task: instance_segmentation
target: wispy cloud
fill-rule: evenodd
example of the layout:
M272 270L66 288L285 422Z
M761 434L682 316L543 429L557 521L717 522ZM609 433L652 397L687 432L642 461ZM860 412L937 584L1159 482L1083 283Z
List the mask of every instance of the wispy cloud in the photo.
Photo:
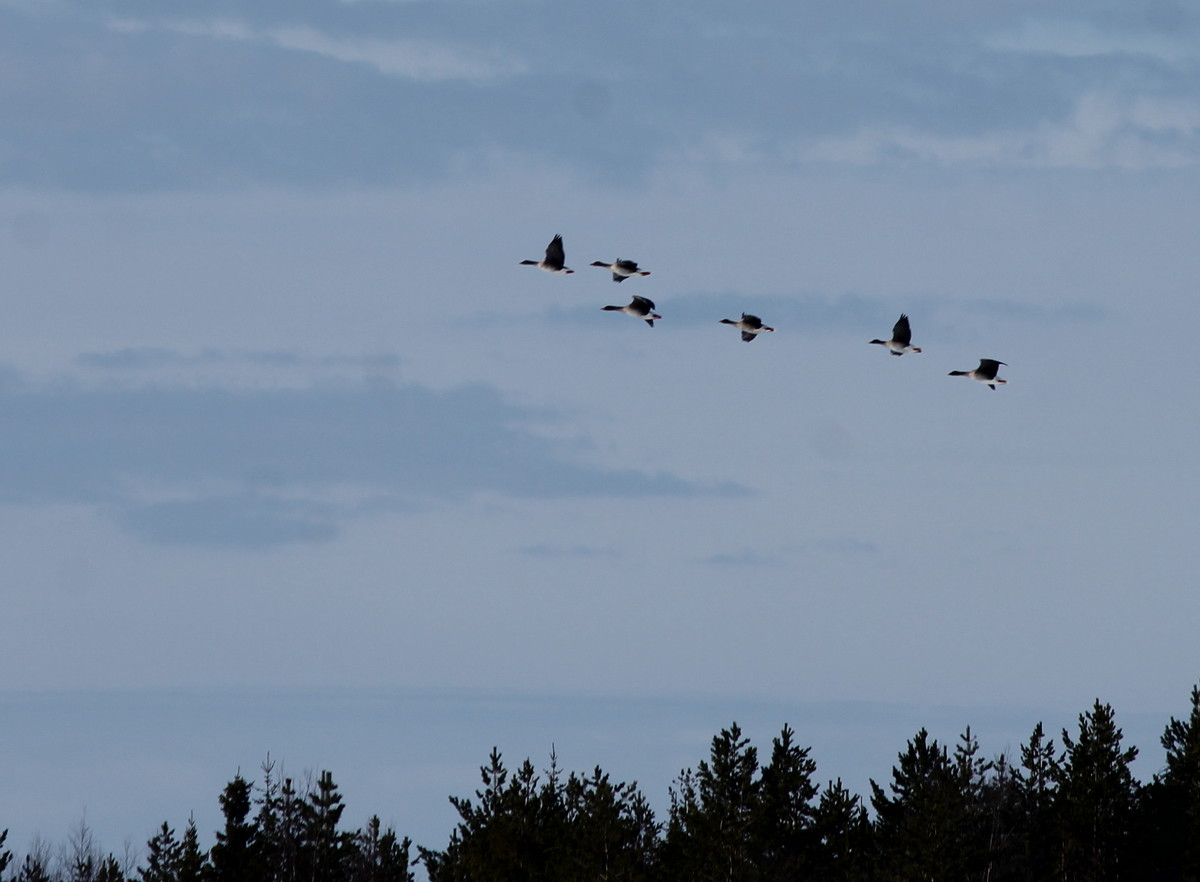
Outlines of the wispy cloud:
M1127 97L1109 93L1091 93L1076 99L1067 117L1028 128L965 134L943 134L935 131L897 126L867 127L852 135L820 139L796 146L796 157L808 161L855 165L869 165L928 162L950 165L982 165L1032 168L1119 169L1140 170L1196 165L1200 160L1200 103L1188 98Z
M527 71L524 63L498 50L482 50L432 41L335 36L310 26L254 27L238 19L171 19L156 21L145 19L122 18L110 21L109 26L114 31L137 34L160 30L191 37L257 42L288 50L311 53L341 62L367 65L382 74L420 81L470 80L479 81L516 75Z

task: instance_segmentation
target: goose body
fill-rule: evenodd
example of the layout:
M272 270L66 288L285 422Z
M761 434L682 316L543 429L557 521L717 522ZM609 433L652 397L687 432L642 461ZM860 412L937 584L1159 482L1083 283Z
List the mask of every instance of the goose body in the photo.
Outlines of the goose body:
M606 311L620 311L630 316L645 320L649 326L653 327L654 321L663 317L654 313L655 305L651 300L635 295L630 303L624 306L610 305L601 308Z
M735 326L741 330L741 337L744 342L752 342L759 333L775 331L773 327L765 326L759 317L744 313L739 321L723 319L719 323Z
M998 385L1005 385L1007 381L998 377L998 368L1006 363L991 359L981 359L979 367L970 371L951 371L948 376L965 376L973 380L985 384L994 391Z
M623 259L618 259L611 263L605 263L601 261L592 262L591 266L600 267L610 270L614 282L621 282L625 279L635 275L646 276L650 274L650 271L641 270L635 261Z
M521 265L531 265L553 274L569 274L575 272L565 266L565 254L561 235L555 235L546 249L544 259L540 261L528 260L521 261Z
M874 338L870 343L884 346L892 356L901 356L907 352L920 353L921 349L911 345L912 332L907 314L902 314L894 326L891 339L886 341Z

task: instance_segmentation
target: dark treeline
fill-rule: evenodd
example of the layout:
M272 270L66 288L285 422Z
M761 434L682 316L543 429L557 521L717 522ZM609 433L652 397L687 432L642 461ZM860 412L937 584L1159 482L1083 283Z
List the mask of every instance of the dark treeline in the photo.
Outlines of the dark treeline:
M539 773L529 760L511 770L494 749L473 798L451 797L460 819L443 849L417 847L374 817L361 830L344 830L342 798L329 771L301 783L277 776L268 761L257 785L238 774L218 797L225 821L206 852L191 821L180 835L166 821L137 856L102 854L83 823L57 850L40 840L17 862L0 833L0 881L13 882L409 882L420 863L432 882L790 882L797 880L980 880L1200 880L1200 689L1196 687L1187 718L1170 720L1161 739L1166 755L1165 767L1143 784L1129 771L1138 749L1124 744L1111 707L1098 701L1056 745L1038 723L1017 756L984 757L969 727L953 745L942 745L922 728L905 746L885 787L872 780L865 800L834 780L819 786L814 762L786 725L763 757L734 724L713 738L708 758L676 776L666 817L658 819L635 784L615 783L598 767L588 774L563 773L552 753L549 768Z

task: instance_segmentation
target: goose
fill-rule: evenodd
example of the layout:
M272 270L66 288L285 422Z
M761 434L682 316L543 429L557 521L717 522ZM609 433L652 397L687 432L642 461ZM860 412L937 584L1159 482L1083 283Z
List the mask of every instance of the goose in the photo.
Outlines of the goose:
M901 356L907 352L920 353L921 349L911 345L911 339L912 333L907 314L901 314L892 331L892 338L886 341L878 339L871 340L869 343L883 345L893 356Z
M558 274L569 274L575 271L564 266L565 258L562 236L556 234L546 249L544 259L540 261L528 260L521 261L521 265L530 265L535 266L549 273Z
M979 367L970 371L951 371L948 376L965 376L971 379L989 386L994 391L998 385L1005 385L1007 381L997 376L999 366L1006 364L992 359L981 359Z
M759 317L743 313L740 321L725 319L719 321L723 324L733 325L741 330L741 337L744 342L752 342L758 334L765 332L774 332L774 327L765 326Z
M630 303L624 306L610 305L601 308L606 311L621 311L633 317L644 319L649 326L653 327L655 318L661 320L662 316L654 313L655 305L650 299L635 295Z
M629 260L618 259L611 263L605 263L601 261L592 262L591 266L606 268L612 272L613 281L618 283L623 281L624 279L635 275L648 276L651 272L639 269L638 265L635 261Z

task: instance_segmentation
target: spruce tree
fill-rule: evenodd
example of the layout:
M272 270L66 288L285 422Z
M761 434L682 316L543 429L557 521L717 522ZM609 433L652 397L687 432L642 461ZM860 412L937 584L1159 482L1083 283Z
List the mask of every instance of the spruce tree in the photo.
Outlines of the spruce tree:
M208 872L208 862L207 855L200 849L198 831L193 817L189 817L189 821L180 848L180 853L178 865L178 882L202 882Z
M338 827L344 809L342 798L329 771L322 771L319 776L315 786L309 793L303 809L304 822L302 837L302 849L304 872L303 878L315 882L337 882L348 875L351 850L349 833L339 832Z
M411 870L411 840L406 837L401 841L392 827L383 830L379 816L372 816L365 830L358 831L354 838L355 850L350 878L354 882L414 882L415 878Z
M138 870L141 882L179 882L179 871L182 853L182 845L176 838L175 832L165 820L157 834L148 841L145 866Z
M1129 878L1125 871L1129 840L1138 788L1129 767L1138 752L1136 747L1122 748L1122 731L1116 726L1112 708L1096 699L1092 711L1080 715L1078 736L1074 738L1064 729L1065 760L1061 768L1057 802L1062 833L1063 869L1065 878L1102 882Z
M217 832L215 843L210 851L210 863L208 874L212 882L260 882L263 872L255 851L257 829L255 824L247 819L250 813L252 784L239 774L226 787L219 799L225 822L223 830Z
M12 852L4 848L4 844L8 836L8 829L0 830L0 878L4 874L13 858Z

